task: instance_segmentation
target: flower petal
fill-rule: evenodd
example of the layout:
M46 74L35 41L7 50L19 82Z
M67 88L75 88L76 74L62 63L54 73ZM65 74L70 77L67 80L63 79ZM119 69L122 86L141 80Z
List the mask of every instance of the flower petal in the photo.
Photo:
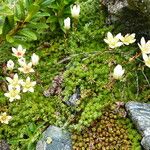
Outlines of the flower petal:
M23 88L23 91L24 93L28 91L27 88Z
M119 33L114 37L120 39L122 37L121 33Z
M35 86L36 85L36 81L33 81L32 84L32 86Z
M141 45L145 45L146 43L145 38L143 36L141 39Z
M142 53L144 54L142 54L144 61L147 61L148 59L148 58L147 54Z
M34 88L31 87L31 89L30 87L28 91L33 92L34 92Z
M18 47L18 51L22 51L23 50L22 45L19 45Z
M17 72L14 76L14 80L18 80L18 75Z
M21 99L20 95L16 95L15 99L16 98L17 99Z
M14 98L10 97L9 101L12 102L14 101Z
M12 51L15 55L17 52L16 48L12 47Z
M8 93L4 93L4 96L9 97L10 97L10 94Z
M8 77L6 77L6 80L10 83L14 82L13 81L12 78Z
M108 40L109 38L112 39L113 37L113 36L111 32L108 32L107 34Z

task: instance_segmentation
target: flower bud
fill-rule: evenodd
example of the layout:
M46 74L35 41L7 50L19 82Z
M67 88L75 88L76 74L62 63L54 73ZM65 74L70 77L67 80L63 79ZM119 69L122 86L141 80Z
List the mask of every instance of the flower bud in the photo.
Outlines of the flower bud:
M114 69L113 76L114 79L120 80L122 77L125 71L125 69L124 71L121 65L117 65Z
M78 18L79 17L80 9L80 5L74 5L71 9L71 13L73 18Z
M33 65L37 65L39 61L39 56L34 53L33 54L31 57L32 63Z
M65 19L64 22L64 28L65 30L69 30L70 28L71 21L69 17Z

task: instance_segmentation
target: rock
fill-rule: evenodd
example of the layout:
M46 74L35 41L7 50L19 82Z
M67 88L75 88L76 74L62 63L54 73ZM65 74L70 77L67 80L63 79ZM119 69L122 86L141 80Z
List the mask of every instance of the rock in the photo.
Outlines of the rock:
M139 12L137 13L141 13L146 16L150 17L150 1L148 0L100 0L102 4L106 6L110 15L111 14L117 15L121 12L122 12L123 9L127 7L128 8L134 10Z
M122 11L123 8L128 6L127 0L101 0L101 3L107 7L109 13L112 14L118 14L118 12Z
M43 138L40 140L38 142L36 146L36 150L72 150L72 146L71 141L70 133L58 127L54 126L49 126L46 131L43 132ZM53 141L48 141L50 139Z
M145 130L144 131L143 136L149 136L150 134L150 127L149 127Z
M106 6L107 6L108 10L108 12L112 14L116 14L121 11L122 11L123 8L127 7L131 9L139 12L140 13L141 13L146 16L150 16L150 1L148 0L101 0L102 4Z
M10 150L8 143L4 140L0 140L0 150Z
M150 150L150 136L147 136L142 139L141 143L145 150Z
M120 30L117 32L125 33L123 34L130 33L136 33L136 38L140 39L143 35L146 39L149 39L150 37L150 1L148 0L100 0L103 5L107 8L108 12L108 19L105 21L109 24L114 23L121 24L121 25L118 30Z
M74 94L70 97L68 101L64 102L69 106L74 106L78 105L78 103L80 99L80 88L76 88L76 90Z
M133 121L137 127L138 129L142 134L143 135L144 135L144 131L150 128L150 104L144 103L133 102L129 102L125 105L126 107L126 109L129 114L131 117Z
M150 150L150 104L144 103L132 102L128 102L125 106L129 116L130 116L133 122L136 126L141 134L142 134L143 138L141 142L142 146L147 150Z

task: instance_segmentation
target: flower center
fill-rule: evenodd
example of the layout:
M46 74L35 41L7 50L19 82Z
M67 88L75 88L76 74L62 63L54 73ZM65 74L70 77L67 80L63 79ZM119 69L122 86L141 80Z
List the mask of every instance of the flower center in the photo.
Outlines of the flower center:
M31 87L31 83L26 83L25 87L28 89Z
M19 84L18 80L14 81L12 84L13 86L17 86Z
M23 54L21 52L17 52L17 56L21 56Z
M24 71L28 73L28 71L29 73L31 68L27 66L24 68Z
M3 121L7 120L7 116L5 115L4 114L1 118L2 122Z
M11 97L14 97L18 94L17 91L14 90L10 92Z

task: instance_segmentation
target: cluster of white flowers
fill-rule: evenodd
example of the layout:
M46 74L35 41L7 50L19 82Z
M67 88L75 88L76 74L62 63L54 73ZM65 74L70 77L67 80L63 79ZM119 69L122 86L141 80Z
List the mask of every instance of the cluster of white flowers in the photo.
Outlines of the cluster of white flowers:
M124 36L120 35L122 34L120 33L115 36L111 35L113 34L109 32L108 31L107 36L104 40L108 45L111 49L113 49L119 47L123 45L128 45L134 43L136 41L134 32L133 34L127 34ZM113 74L113 78L117 80L121 80L125 72L125 71L119 63L114 69Z
M6 77L6 79L8 83L8 92L4 94L7 98L8 97L10 102L14 101L14 100L22 98L20 96L21 89L24 92L34 92L34 88L33 88L36 84L35 80L34 82L30 81L30 77L28 76L24 82L21 78L20 80L17 73L16 73L13 78L13 79L9 77ZM39 56L35 54L34 53L31 57L31 62L27 63L25 57L24 59L24 55L26 51L26 49L23 49L21 45L20 44L16 50L16 48L12 48L13 55L12 53L12 55L17 57L18 58L18 62L20 66L18 69L21 72L25 74L31 73L34 72L34 69L31 67L37 65L39 61ZM13 70L15 65L13 61L11 60L10 59L7 63L7 66L8 70Z
M122 34L120 33L115 36L111 35L113 34L109 32L108 31L107 36L104 40L109 46L112 50L113 49L119 47L123 45L128 45L134 43L136 41L134 32L133 34L127 34L124 36L120 35Z
M150 67L150 40L149 40L146 42L144 37L142 37L140 43L138 43L138 45L142 53L143 59L145 63L146 66Z
M24 93L25 92L34 92L34 86L36 85L36 81L31 81L30 77L28 75L25 80L25 82L22 78L21 80L16 72L13 77L14 78L8 77L6 77L6 80L8 84L8 92L3 94L10 100L8 101L13 102L14 100L21 99L21 95L20 97L21 91ZM24 59L24 55L26 51L26 49L23 49L21 45L20 44L16 50L16 48L12 48L13 55L12 53L12 55L18 58L18 62L20 67L18 67L18 70L23 73L26 74L28 74L34 72L34 69L31 67L37 65L39 61L39 56L34 53L33 54L31 57L31 62L27 63L25 57ZM5 111L1 116L0 114L0 122L3 123L8 124L9 120L13 117L7 115ZM10 59L7 63L7 69L11 71L13 71L14 67L15 67L15 63L11 60Z
M113 49L119 47L123 45L128 45L134 43L136 41L134 32L133 34L127 34L123 37L120 33L115 36L111 35L113 34L109 32L108 31L107 36L104 40L108 45L111 49ZM138 43L138 45L142 53L143 58L145 65L149 67L150 69L150 40L149 40L146 42L144 37L142 37L140 43ZM113 78L120 80L122 77L125 71L122 67L121 65L117 65L114 69L113 76Z
M76 4L77 5L73 5L71 8L71 14L73 18L78 19L80 12L80 5ZM64 21L64 28L65 30L69 30L71 26L71 20L68 16Z

